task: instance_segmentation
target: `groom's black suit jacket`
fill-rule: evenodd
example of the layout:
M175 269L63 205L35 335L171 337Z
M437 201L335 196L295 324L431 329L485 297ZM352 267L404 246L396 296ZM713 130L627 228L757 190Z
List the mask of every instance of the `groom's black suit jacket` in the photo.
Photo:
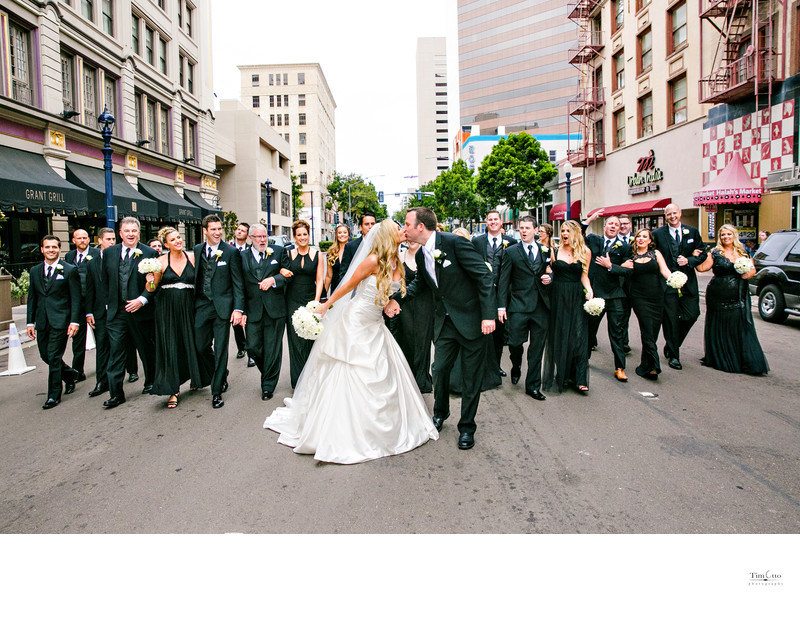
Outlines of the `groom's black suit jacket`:
M435 304L434 341L438 339L447 315L464 339L473 340L482 336L481 320L495 320L497 315L496 303L491 272L471 242L462 237L448 233L436 232L435 237L435 246L442 254L434 263L438 287L434 282L427 269L422 245L418 250L415 258L418 270L416 277L407 288L406 298L413 298L420 290L427 289L433 291Z
M501 235L498 239L498 249L492 258L490 242L491 239L487 232L477 236L472 239L472 244L482 256L485 262L490 262L492 266L493 281L495 286L499 285L500 270L504 254L509 247L517 244L516 240L506 235Z
M203 292L204 276L206 271L210 272L211 280L212 302L219 318L229 319L234 310L244 311L244 293L242 279L242 253L236 248L221 240L217 248L222 254L210 260L205 260L205 251L206 243L202 242L194 247L194 252L196 263L195 296L196 307L206 298Z
M256 261L250 248L241 252L242 262L242 270L245 293L245 311L248 322L257 323L265 315L273 319L282 319L286 317L285 285L291 280L281 274L280 269L289 267L289 259L286 249L280 246L272 245L272 255L267 256L260 266ZM275 281L275 286L265 291L259 288L259 282L272 276Z
M102 261L102 280L105 284L107 303L106 317L109 322L113 321L117 313L124 310L126 300L132 300L141 296L148 300L148 304L132 314L134 320L148 321L154 319L153 294L146 290L146 280L145 275L138 272L138 263L144 259L158 257L157 251L139 242L135 248L141 252L133 258L128 273L128 294L120 298L120 284L119 279L122 249L122 244L117 244L108 248L103 252Z
M549 311L549 290L541 282L541 278L546 272L547 265L543 258L543 253L538 243L532 244L537 252L536 259L532 262L527 254L527 245L520 242L509 247L505 250L500 272L500 278L498 286L498 308L506 308L508 313L529 313L535 310L540 303Z

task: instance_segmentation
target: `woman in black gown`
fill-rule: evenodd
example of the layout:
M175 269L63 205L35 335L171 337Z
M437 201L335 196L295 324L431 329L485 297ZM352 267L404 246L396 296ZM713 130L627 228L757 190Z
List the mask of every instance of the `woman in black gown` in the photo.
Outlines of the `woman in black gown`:
M704 336L705 356L701 361L705 365L726 372L759 375L767 374L769 367L759 342L754 325L747 279L755 275L755 268L743 274L736 271L735 264L739 258L749 258L738 238L738 233L734 226L726 224L718 229L717 245L704 262L697 267L698 271L705 272L711 269L714 275L706 289L706 312Z
M164 227L158 234L168 253L160 256L162 272L147 276L147 280L154 282L157 290L154 295L156 364L155 378L151 395L168 396L167 408L177 408L181 385L188 380L192 388L204 387L210 383L210 377L205 381L195 351L194 328L194 292L195 270L193 253L185 252L179 232L172 227Z
M640 364L635 369L636 374L645 378L656 380L661 372L657 346L657 340L661 325L664 306L665 280L670 276L670 272L660 252L656 248L649 229L641 229L636 232L634 239L633 258L624 262L622 266L633 270L629 284L629 291L632 308L637 318L640 330L642 349Z
M594 296L588 276L591 253L584 242L579 223L569 220L561 226L561 245L550 253L552 276L550 295L550 319L543 371L543 390L561 392L571 385L578 391L585 394L589 392L588 353L588 315L583 308L584 303Z
M323 256L317 249L312 249L309 244L310 225L301 219L292 225L296 248L289 250L290 261L287 275L293 277L286 287L288 342L290 362L290 371L291 387L295 387L313 345L313 340L306 340L298 336L291 321L292 314L299 308L314 300L319 301L323 287L325 272Z
M335 240L327 252L326 259L326 273L324 285L324 292L329 295L333 294L338 286L340 279L341 262L344 252L345 247L350 238L349 227L343 223L337 226L335 233Z
M414 376L421 393L432 393L431 362L431 353L433 330L434 310L433 293L429 290L423 290L418 297L404 303L400 314L390 319L390 326ZM420 245L415 242L408 242L408 248L400 253L400 259L404 265L406 284L410 284L416 276L417 270L415 256Z

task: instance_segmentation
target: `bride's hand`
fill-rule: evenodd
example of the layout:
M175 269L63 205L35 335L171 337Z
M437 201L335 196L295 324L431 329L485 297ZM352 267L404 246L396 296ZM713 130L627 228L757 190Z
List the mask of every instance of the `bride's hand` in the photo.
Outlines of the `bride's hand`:
M396 300L391 299L384 308L384 313L390 318L394 317L400 313L401 309L399 305Z
M327 302L322 304L313 310L313 313L320 316L320 318L324 317L329 308Z

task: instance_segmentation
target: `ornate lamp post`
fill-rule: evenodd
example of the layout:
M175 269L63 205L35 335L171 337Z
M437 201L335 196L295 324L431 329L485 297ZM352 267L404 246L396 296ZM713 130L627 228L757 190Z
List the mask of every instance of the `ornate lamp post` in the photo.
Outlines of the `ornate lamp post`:
M98 118L98 123L102 125L101 134L104 144L102 151L104 156L105 191L106 201L106 226L113 229L115 226L116 219L113 195L112 166L112 157L113 151L110 144L115 123L115 119L105 107L103 112Z
M267 232L268 236L272 236L271 227L271 197L272 187L271 182L268 178L264 184L266 189L267 209Z
M568 159L564 166L566 182L566 219L580 221L580 215L577 216L573 215L571 201L571 181L572 167Z

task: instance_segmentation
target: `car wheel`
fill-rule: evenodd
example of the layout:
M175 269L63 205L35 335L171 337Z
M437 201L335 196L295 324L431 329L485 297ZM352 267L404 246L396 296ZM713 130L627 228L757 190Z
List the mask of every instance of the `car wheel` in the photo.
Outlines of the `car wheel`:
M777 285L768 285L759 293L759 313L762 319L768 322L779 323L783 322L787 319L788 315L785 310L785 300L781 290Z

